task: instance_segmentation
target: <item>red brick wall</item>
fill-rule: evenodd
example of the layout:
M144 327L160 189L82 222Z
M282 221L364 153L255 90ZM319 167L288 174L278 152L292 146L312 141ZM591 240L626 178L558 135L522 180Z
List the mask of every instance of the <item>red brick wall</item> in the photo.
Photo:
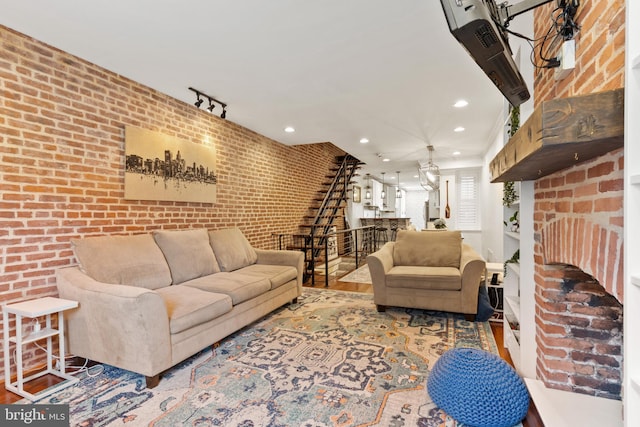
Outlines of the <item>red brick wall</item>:
M83 60L0 26L0 266L0 303L57 295L54 270L75 263L69 243L73 237L106 234L135 234L160 229L239 227L255 247L271 248L271 233L295 232L336 156L344 152L328 142L294 147L286 146L233 123L233 105L229 106L228 120L224 120ZM213 204L124 200L124 125L141 127L197 143L212 143L217 151L217 202ZM42 363L43 353L29 348L24 357L29 367Z
M604 290L623 303L623 178L624 158L621 149L537 180L534 187L534 252L536 295L536 318L538 354L537 374L548 386L620 399L621 365L621 311L614 300L610 309L604 310L589 304L590 290L580 296L581 285L567 293L563 280L573 275L571 265L597 280ZM582 28L576 38L576 67L564 80L556 81L554 69L536 69L534 90L536 105L545 100L574 96L620 88L624 86L624 67L625 9L623 0L581 2L575 19ZM551 25L550 16L556 1L535 10L535 36L540 38ZM617 334L598 342L593 337L604 330L616 331L607 320L597 317L604 313L619 326ZM582 335L581 328L591 328L592 335ZM572 311L578 300L582 300L578 313ZM558 299L559 295L569 298L565 303ZM619 344L609 346L608 341Z
M575 37L576 43L576 68L563 80L555 81L555 69L537 69L534 82L535 105L545 100L561 98L615 89L624 87L625 4L623 0L610 0L588 1L582 0L574 20L582 27ZM557 3L553 1L534 10L535 39L539 39L547 32L551 24L550 16Z

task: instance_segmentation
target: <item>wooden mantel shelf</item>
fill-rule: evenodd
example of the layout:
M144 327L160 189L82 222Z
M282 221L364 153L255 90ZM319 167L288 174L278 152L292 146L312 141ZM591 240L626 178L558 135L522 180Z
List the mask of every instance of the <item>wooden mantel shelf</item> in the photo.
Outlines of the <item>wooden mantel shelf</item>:
M622 147L624 143L624 88L609 91L568 98L546 101L537 107L529 118L490 163L491 182L534 180Z

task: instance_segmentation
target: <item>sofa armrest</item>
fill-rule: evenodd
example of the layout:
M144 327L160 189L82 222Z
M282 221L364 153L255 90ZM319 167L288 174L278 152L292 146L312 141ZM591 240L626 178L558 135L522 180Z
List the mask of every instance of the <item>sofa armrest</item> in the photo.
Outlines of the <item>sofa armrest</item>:
M257 264L278 265L283 265L295 267L298 273L297 277L298 285L301 289L303 280L304 264L304 252L293 250L275 250L255 249L257 256Z
M387 242L379 250L367 256L367 263L370 273L376 302L382 301L386 301L386 275L394 265L393 256L393 252L394 242Z
M484 272L486 264L485 260L468 244L462 243L462 247L460 267L461 277L461 283L464 305L474 311L464 311L468 313L476 313L477 309L477 301L481 277Z
M61 298L79 301L79 307L64 314L68 324L67 333L70 352L77 355L149 376L154 376L172 365L169 319L164 301L157 292L144 288L98 282L82 272L77 266L57 270L56 275L58 289Z

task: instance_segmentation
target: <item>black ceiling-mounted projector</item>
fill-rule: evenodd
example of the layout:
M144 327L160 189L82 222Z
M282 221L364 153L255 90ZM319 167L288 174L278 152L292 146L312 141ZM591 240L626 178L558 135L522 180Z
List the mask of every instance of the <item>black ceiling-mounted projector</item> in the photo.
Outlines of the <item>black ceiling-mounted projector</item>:
M531 98L525 82L513 58L505 29L511 19L518 15L553 0L526 0L511 6L505 2L497 6L494 0L441 0L442 5L450 31L510 103L516 107Z

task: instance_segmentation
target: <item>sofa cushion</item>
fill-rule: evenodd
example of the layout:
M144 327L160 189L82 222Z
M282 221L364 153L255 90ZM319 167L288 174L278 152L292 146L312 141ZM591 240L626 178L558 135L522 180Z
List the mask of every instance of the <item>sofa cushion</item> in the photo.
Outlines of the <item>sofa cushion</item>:
M417 266L450 267L459 268L460 264L462 239L460 231L415 231L399 230L395 241L393 255L394 265L399 266Z
M451 267L430 267L408 266L393 266L386 275L386 283L388 288L408 288L430 290L461 290L461 274L459 269Z
M128 236L102 236L71 240L73 250L81 270L93 279L103 283L127 285L152 289L162 288L171 284L171 274L169 268L162 252L155 242L150 234Z
M181 287L192 287L209 292L222 293L230 296L234 305L236 305L253 298L266 292L271 289L271 283L267 278L248 274L244 274L240 271L218 273L214 275L202 277L183 283Z
M253 264L242 269L242 273L245 274L269 278L271 285L271 289L275 289L293 280L297 280L297 269L294 267L277 265Z
M175 334L214 319L228 312L232 309L232 304L231 299L228 295L202 291L198 289L180 286L168 286L157 291L163 299L168 313L170 325L170 333Z
M232 229L215 230L209 232L209 240L220 266L221 271L228 272L236 270L257 263L257 254L246 238L238 228Z
M199 277L215 273L221 271L209 242L207 229L193 229L191 230L169 231L158 231L154 232L154 237L156 242L164 254L170 269L173 280L173 284L178 284Z

